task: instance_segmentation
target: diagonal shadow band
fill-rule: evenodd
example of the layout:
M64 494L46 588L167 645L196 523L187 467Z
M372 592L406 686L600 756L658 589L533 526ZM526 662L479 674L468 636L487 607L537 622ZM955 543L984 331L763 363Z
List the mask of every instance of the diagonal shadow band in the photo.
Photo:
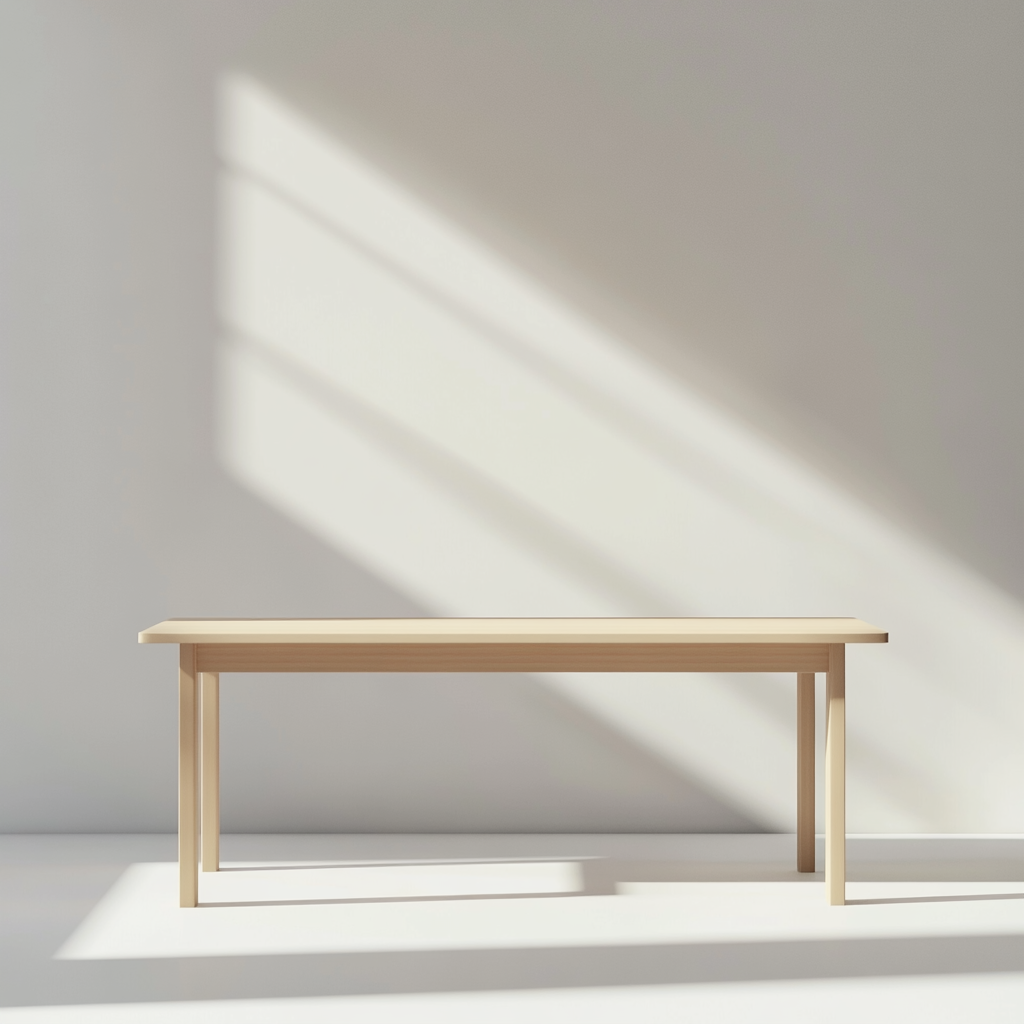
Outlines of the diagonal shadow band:
M631 614L676 615L683 613L676 603L633 570L602 551L499 482L491 478L350 391L314 371L267 340L236 329L229 329L224 343L260 363L318 408L354 428L417 476L426 477L503 532L544 557L549 564L559 567L566 575L608 596L616 605L631 608ZM893 790L893 780L902 779L901 788L913 795L904 799L908 808L937 807L942 803L934 787L911 765L896 760L865 736L855 735L850 738L860 760L876 779L885 779L888 790ZM740 693L743 699L777 722L782 722L776 707L745 680L720 675L719 681Z
M477 336L511 359L557 388L567 399L609 423L664 464L672 473L685 472L739 503L756 505L762 513L787 530L797 531L804 527L803 520L794 522L792 510L759 489L725 471L705 445L683 443L650 418L637 414L622 402L560 365L558 361L525 343L522 338L413 271L336 220L329 217L292 192L254 168L227 159L223 162L228 172L265 192L310 224L343 243L452 318L474 331Z
M551 898L565 899L569 894L563 891L541 891L537 892L448 894L438 895L353 897L345 898L316 898L306 899L200 902L197 906L201 909L212 909L246 907L307 906L397 903L448 902L458 901L528 899L533 900ZM570 895L588 895L581 892Z
M444 992L470 992L797 980L1019 972L1024 961L1024 934L901 938L738 942L632 946L375 952L107 961L48 961L27 967L16 954L5 958L0 977L0 1005L13 1006L274 998Z
M534 549L570 575L607 594L616 604L638 609L635 614L664 615L677 614L670 600L629 568L619 563L492 478L488 478L471 466L357 396L316 373L263 339L232 329L229 341L260 361L319 408L353 426L418 476L426 476L506 533Z
M1017 900L1024 899L1024 893L981 893L979 894L943 895L914 897L901 897L866 899L847 899L846 905L875 905L967 902L1007 900Z

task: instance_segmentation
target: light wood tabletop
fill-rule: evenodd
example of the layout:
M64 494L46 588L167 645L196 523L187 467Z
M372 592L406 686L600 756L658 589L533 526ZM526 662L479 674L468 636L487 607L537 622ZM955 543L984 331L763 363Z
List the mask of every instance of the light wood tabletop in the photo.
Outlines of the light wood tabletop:
M204 872L219 870L219 678L221 672L791 672L797 675L797 870L815 871L815 673L826 674L825 785L825 888L829 904L845 904L845 644L888 642L888 633L855 618L458 618L336 619L169 619L139 633L140 644L179 644L179 873L181 907L197 907L199 858Z
M333 618L321 619L169 619L139 633L139 643L375 643L602 643L885 643L887 633L856 618L440 618L371 619Z

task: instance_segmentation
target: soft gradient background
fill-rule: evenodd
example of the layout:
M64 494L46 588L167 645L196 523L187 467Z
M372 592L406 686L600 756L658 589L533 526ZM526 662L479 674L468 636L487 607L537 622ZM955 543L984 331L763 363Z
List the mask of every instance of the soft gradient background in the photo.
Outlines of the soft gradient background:
M850 827L855 831L1023 832L1024 568L1022 193L1024 11L1018 3L387 0L280 3L258 0L5 0L0 3L0 385L3 573L0 828L6 831L168 831L175 824L175 651L134 645L137 631L165 617L492 614L855 615L889 628L891 645L849 651ZM793 828L795 692L791 678L365 676L223 680L224 828L237 831L739 831Z

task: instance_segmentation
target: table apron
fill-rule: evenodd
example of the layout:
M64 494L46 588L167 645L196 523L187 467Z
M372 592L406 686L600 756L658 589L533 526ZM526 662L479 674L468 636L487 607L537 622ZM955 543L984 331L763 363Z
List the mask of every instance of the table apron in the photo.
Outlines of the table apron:
M746 643L602 643L403 643L399 644L335 643L272 643L196 644L197 670L201 672L776 672L814 673L828 671L828 644Z

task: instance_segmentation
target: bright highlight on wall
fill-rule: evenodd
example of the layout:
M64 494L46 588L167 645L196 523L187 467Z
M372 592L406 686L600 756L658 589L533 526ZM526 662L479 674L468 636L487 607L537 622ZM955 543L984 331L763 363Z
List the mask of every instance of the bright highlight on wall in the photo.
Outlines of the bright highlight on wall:
M855 500L645 361L624 339L612 338L251 79L231 76L223 84L221 452L230 473L268 503L439 615L854 615L890 629L892 644L849 652L850 826L853 831L1024 831L1024 803L1017 798L1024 767L1018 724L1023 720L1024 619L1019 608L936 553L894 529ZM794 819L793 680L787 677L562 676L547 681L769 827L792 828Z

